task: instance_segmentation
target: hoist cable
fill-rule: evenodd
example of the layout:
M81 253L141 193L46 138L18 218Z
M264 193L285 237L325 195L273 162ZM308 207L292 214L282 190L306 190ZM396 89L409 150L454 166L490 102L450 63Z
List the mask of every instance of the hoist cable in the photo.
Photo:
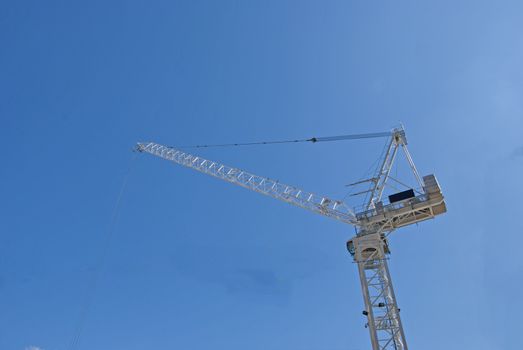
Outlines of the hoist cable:
M137 154L133 154L131 162L124 176L121 187L119 191L105 238L93 272L89 281L83 302L81 306L80 314L78 319L68 346L67 345L67 350L72 350L77 349L81 338L88 314L93 303L97 287L102 274L103 273L110 250L112 241L115 234L117 222L119 217L121 204L124 193L127 186L128 179Z
M236 143L212 144L195 145L183 146L177 146L175 147L188 149L189 148L200 148L223 147L246 146L260 145L277 144L296 143L309 142L313 143L320 142L326 142L346 140L373 138L389 137L393 134L390 132L380 132L376 133L356 134L335 136L321 137L314 137L306 139L285 140L273 141L260 141L256 142Z

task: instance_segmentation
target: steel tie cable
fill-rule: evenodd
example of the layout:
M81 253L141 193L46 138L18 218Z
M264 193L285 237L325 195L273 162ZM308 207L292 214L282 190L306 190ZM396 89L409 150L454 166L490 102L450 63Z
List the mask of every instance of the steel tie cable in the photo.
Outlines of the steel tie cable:
M355 134L342 135L336 136L318 137L314 137L306 139L283 140L271 141L246 142L242 143L234 143L212 144L193 145L179 146L172 146L175 147L187 149L192 148L201 148L224 147L247 146L261 145L294 143L309 142L313 143L320 142L326 142L358 139L375 138L387 137L391 136L391 132L377 132L379 133Z
M79 343L86 321L89 311L93 303L96 290L108 256L112 239L115 233L116 226L119 216L122 198L126 188L128 178L137 155L138 154L134 154L131 160L131 162L124 176L120 190L112 213L109 227L94 271L89 282L78 320L69 344L67 347L68 350L73 350L78 348Z

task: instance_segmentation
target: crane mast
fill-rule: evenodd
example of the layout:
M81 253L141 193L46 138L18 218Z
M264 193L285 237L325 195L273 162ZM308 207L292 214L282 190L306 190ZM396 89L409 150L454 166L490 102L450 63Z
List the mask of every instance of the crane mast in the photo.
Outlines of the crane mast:
M429 219L446 212L445 202L438 183L434 175L428 175L421 178L413 162L407 147L407 142L403 128L397 128L388 133L363 134L338 137L315 138L304 140L314 142L347 139L391 136L385 153L374 177L354 184L370 183L370 188L357 194L367 194L368 200L361 210L354 210L342 201L319 195L232 167L227 166L177 149L152 142L137 144L137 151L148 153L228 182L351 225L356 228L356 236L347 242L347 248L357 264L365 307L363 313L367 319L366 326L369 330L373 350L408 350L404 332L387 262L390 253L387 237L395 229ZM390 173L400 148L404 153L411 170L420 187L416 194L413 189L390 195L387 204L382 199L385 189L391 177Z

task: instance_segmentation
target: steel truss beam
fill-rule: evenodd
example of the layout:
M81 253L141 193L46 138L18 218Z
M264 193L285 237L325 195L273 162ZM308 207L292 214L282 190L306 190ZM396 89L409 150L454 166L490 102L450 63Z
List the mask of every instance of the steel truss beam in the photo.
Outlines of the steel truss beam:
M325 216L353 225L358 225L356 218L351 208L341 201L331 199L325 196L320 196L300 189L296 187L284 184L278 181L252 174L243 170L231 167L215 162L175 149L151 142L152 143L140 143L136 146L139 152L146 152L203 173L249 189L254 191L283 201Z

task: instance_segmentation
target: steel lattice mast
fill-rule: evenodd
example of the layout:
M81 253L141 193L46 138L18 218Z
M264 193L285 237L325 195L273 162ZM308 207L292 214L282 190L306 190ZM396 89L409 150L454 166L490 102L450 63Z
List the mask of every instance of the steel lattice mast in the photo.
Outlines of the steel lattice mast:
M315 138L304 140L310 142L390 136L390 141L378 170L374 177L353 184L371 183L370 188L357 194L368 193L368 200L361 211L353 211L345 202L317 195L283 183L199 157L177 149L152 142L137 144L137 150L151 154L206 174L351 225L356 226L357 235L347 242L347 247L358 266L365 307L363 313L366 317L373 350L408 350L387 262L389 251L387 237L394 229L429 219L447 211L441 190L434 175L420 177L407 148L407 142L403 128L398 128L389 133L362 134L337 137ZM399 149L403 151L415 178L421 187L416 195L412 189L389 196L389 204L383 204L382 196L390 178L390 172Z

